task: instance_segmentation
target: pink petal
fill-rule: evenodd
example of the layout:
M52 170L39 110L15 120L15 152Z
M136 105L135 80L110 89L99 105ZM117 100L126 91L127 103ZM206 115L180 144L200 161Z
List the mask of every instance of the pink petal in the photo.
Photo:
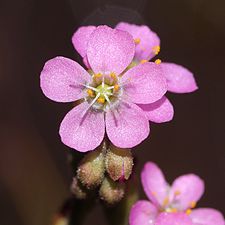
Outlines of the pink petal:
M192 92L198 89L194 76L189 70L180 65L175 64L171 63L161 63L161 65L164 71L164 74L167 80L168 84L168 91L170 91L176 93L187 93Z
M191 220L187 215L188 214L182 213L164 213L166 212L162 213L158 216L154 225L193 225L192 221Z
M222 213L214 209L208 208L201 208L193 210L191 214L190 215L191 218L193 223L196 225L225 225L225 221L223 216Z
M129 96L131 101L140 104L145 104L152 103L158 100L166 93L167 89L167 83L162 71L161 66L151 62L146 62L146 63L136 66L127 71L122 77L122 83L124 83L124 91L127 96Z
M59 132L61 137L61 139L64 144L81 152L86 152L94 149L99 146L103 139L105 132L104 114L100 112L97 112L91 109L87 111L88 103L84 102L77 106L72 109L64 118L60 126Z
M144 167L141 173L141 179L144 190L149 199L158 207L159 207L163 206L165 201L167 198L167 194L169 189L169 185L168 185L162 172L158 166L155 163L151 162L147 162Z
M173 106L169 100L164 96L161 99L153 103L149 104L144 104L138 105L146 114L147 118L151 121L157 123L161 123L170 121L173 119L174 111Z
M204 181L197 176L193 174L189 174L178 177L173 183L171 189L171 194L172 198L174 198L176 203L176 207L181 210L185 210L193 205L195 205L197 202L201 197L204 192ZM175 194L178 193L180 194Z
M113 72L118 75L125 70L132 60L134 56L135 47L134 42L132 37L129 33L111 28L107 26L99 26L91 35L88 44L87 53L88 61L91 67L95 73L100 73L98 72L105 73Z
M135 39L140 39L140 43L136 45L135 58L139 60L149 60L155 56L156 55L153 47L160 46L160 40L156 33L152 31L151 31L149 27L143 25L141 26L138 25L121 22L116 27L116 29L118 29L129 32L133 37Z
M158 209L152 204L148 201L140 200L142 201L139 201L132 206L129 217L129 224L132 225L153 225L156 217L158 213Z
M122 148L130 148L135 146L139 144L145 139L146 139L150 132L149 123L145 115L141 109L139 107L132 103L121 103L119 107L117 109L111 110L106 113L106 130L109 138L112 143L116 146Z
M79 64L72 60L67 58L61 57L56 57L46 62L40 76L40 85L43 92L47 97L55 101L60 102L69 102L77 100L83 97L84 93L83 92L83 88L82 84L84 84L90 81L91 77Z
M89 40L91 33L97 28L94 26L85 26L81 27L74 33L72 38L72 42L74 46L74 47L80 55L84 58L86 56L87 50L87 44Z

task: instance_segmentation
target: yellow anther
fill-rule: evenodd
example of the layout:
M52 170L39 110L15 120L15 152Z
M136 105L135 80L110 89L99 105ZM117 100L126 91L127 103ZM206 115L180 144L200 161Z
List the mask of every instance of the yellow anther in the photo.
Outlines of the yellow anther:
M155 62L158 66L161 62L161 60L160 59L156 59Z
M94 78L98 78L102 77L102 74L100 73L98 73L94 75Z
M98 103L103 104L105 103L105 98L103 97L99 97L97 100Z
M163 202L163 203L164 208L167 204L168 206L169 200L169 199L170 198L166 197Z
M147 60L141 60L140 63L143 64L149 61Z
M176 208L172 208L171 211L172 213L176 213L178 210Z
M94 91L90 89L89 90L88 88L87 93L90 97L94 97L95 95L94 96Z
M114 88L113 89L115 92L119 90L119 85L118 84L114 85Z
M174 194L176 195L174 196L177 196L181 194L182 193L178 190L176 190Z
M134 40L135 44L139 44L141 42L140 38L135 38Z
M174 213L178 212L179 211L175 208L169 208L165 210L167 211L165 212Z
M197 203L194 201L193 200L190 204L191 209L192 208L195 208Z
M160 46L154 46L152 49L152 50L155 55L159 54L160 50Z
M191 209L187 209L186 212L187 215L190 215L192 211Z
M112 79L116 79L117 78L116 74L112 72L110 75Z

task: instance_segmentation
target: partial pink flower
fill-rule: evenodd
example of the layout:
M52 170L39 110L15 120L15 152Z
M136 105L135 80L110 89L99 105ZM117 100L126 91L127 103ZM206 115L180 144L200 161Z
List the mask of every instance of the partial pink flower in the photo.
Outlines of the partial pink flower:
M131 24L123 22L118 23L115 28L121 30L126 31L132 35L134 39L136 45L135 48L135 59L133 59L138 61L142 60L149 60L159 53L160 49L160 40L156 33L154 32L148 27L144 25L138 26L140 25Z
M136 41L135 56L135 62L137 63L144 62L149 60L159 53L160 49L160 40L156 33L152 32L147 26L141 25L137 25L121 22L115 28L126 31L130 33ZM168 91L176 93L189 93L197 90L198 88L193 74L189 70L182 66L172 63L166 63L162 62L161 65L164 71L164 76L165 74L168 84Z
M144 190L150 201L145 201L141 200L134 204L131 210L129 220L131 225L147 224L162 225L172 225L176 224L189 225L224 225L225 223L223 216L220 212L214 209L204 208L194 209L198 201L204 192L204 182L197 176L193 174L189 174L183 175L175 179L171 186L165 179L164 175L158 166L152 162L147 162L142 170L141 177L142 183Z
M168 91L176 93L188 93L196 91L198 88L197 84L196 84L194 76L191 71L184 67L183 66L172 63L161 63L161 65L164 71L164 74L166 77L168 85Z
M66 115L61 124L59 132L63 143L81 152L93 150L101 143L105 135L105 130L110 140L115 146L123 148L130 148L135 146L142 142L149 134L150 130L149 125L149 117L143 109L144 105L154 104L163 105L164 101L160 102L167 90L167 84L162 72L161 66L150 62L136 66L130 69L127 68L134 58L135 48L135 44L131 35L127 32L115 29L105 26L81 28L73 35L73 42L81 56L85 58L91 69L87 71L74 61L64 57L57 57L47 61L41 73L41 87L44 94L49 98L58 102L71 102L79 100L81 103L76 106ZM162 111L166 111L166 107L170 110L167 102ZM156 112L153 119L157 120L157 113Z

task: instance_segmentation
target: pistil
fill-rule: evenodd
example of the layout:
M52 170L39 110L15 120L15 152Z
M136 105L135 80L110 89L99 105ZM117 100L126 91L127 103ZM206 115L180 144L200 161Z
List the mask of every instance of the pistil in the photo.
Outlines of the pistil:
M88 101L90 105L89 104L90 108L92 106L97 109L107 110L108 108L106 104L111 105L111 103L116 101L119 100L119 91L121 87L118 83L118 76L113 72L108 74L103 74L99 73L92 76L92 82L84 86L88 89L86 91L88 96L87 96L86 100Z

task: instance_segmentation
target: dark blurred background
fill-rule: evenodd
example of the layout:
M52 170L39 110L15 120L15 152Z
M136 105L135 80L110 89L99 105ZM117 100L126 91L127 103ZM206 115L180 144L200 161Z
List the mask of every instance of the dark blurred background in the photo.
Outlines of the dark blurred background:
M224 211L225 207L225 125L224 121L225 111L224 103L225 91L225 0L173 0L167 1L159 0L155 1L147 0L95 0L91 1L69 0L28 0L12 1L0 0L0 134L0 147L1 151L0 164L0 225L48 225L52 215L60 206L65 198L69 196L69 186L71 181L72 173L67 163L67 152L72 151L60 142L58 131L59 125L67 111L71 108L71 104L61 104L50 101L42 93L39 86L39 75L45 61L58 55L62 55L76 60L80 60L71 43L71 37L73 33L80 25L95 24L103 24L114 25L120 21L146 24L160 36L162 45L159 57L164 61L176 62L185 66L194 72L199 88L198 92L182 95L168 94L175 107L175 117L171 123L151 125L151 136L133 151L137 159L136 171L138 175L144 163L149 160L154 161L160 165L170 182L177 176L186 173L193 172L204 178L206 185L206 191L198 206L204 206L213 207ZM99 206L86 217L86 225L91 224L101 225L106 224L101 208ZM142 198L146 198L142 192Z

